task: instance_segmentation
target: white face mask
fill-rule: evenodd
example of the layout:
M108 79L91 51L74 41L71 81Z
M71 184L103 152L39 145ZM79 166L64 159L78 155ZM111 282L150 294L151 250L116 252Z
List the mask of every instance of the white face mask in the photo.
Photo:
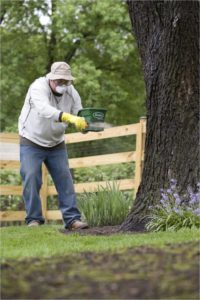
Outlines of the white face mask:
M56 91L56 92L60 94L64 94L67 90L68 86L66 85L62 85L60 86L59 84L58 87L57 85L55 89Z

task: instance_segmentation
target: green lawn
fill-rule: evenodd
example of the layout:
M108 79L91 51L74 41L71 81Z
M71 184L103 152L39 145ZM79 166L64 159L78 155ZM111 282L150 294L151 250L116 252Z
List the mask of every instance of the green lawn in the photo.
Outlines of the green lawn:
M119 251L130 247L145 246L149 246L162 247L169 243L182 243L192 241L199 241L199 229L186 229L176 232L143 233L127 234L118 234L110 236L81 236L76 233L69 235L65 235L57 231L63 227L54 225L45 225L37 228L23 226L15 227L7 227L1 228L1 241L2 245L1 250L1 261L10 258L14 258L21 259L31 257L42 257L61 256L68 254L89 251L95 252L100 251Z

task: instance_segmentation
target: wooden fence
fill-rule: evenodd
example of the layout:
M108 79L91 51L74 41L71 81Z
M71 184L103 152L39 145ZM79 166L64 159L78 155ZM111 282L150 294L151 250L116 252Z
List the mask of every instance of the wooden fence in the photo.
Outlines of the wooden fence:
M135 124L114 127L106 129L102 132L95 133L91 132L85 135L78 133L69 134L65 135L65 142L69 144L89 141L98 140L131 135L136 135L136 150L134 151L125 152L110 154L100 155L69 159L69 165L71 169L77 168L97 166L122 163L135 162L135 178L133 173L133 179L123 179L116 181L120 190L130 190L132 189L137 190L141 180L144 151L144 144L146 129L146 122L145 118L141 118L139 123ZM43 184L40 192L42 204L43 217L44 216L46 220L58 220L62 219L61 214L59 210L47 210L47 197L58 194L54 186L48 186L48 174L45 166L43 164L42 171L42 178ZM98 190L99 186L106 187L107 182L104 181L92 182L74 184L76 193L90 192L94 192ZM0 211L0 217L1 221L22 221L25 217L25 211ZM1 185L0 195L13 195L17 196L22 195L22 186ZM0 139L1 143L10 143L18 144L19 142L18 134L8 133L0 133ZM20 166L19 161L15 160L0 160L1 169L18 170ZM111 185L112 181L110 181Z

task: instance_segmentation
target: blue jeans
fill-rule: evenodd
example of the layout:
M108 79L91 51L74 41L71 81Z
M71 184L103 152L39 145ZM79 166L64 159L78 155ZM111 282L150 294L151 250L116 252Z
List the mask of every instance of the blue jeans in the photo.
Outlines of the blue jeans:
M81 220L81 215L76 204L76 195L74 189L72 178L69 168L67 154L65 149L61 149L49 150L41 149L33 146L25 145L20 145L20 165L21 163L20 173L22 177L23 183L23 197L25 204L26 213L27 215L25 220L27 224L33 220L37 220L41 225L45 221L42 215L41 200L39 194L42 183L42 169L41 171L42 163L44 162L54 182L56 189L58 193L59 205L66 228L69 227L74 220Z

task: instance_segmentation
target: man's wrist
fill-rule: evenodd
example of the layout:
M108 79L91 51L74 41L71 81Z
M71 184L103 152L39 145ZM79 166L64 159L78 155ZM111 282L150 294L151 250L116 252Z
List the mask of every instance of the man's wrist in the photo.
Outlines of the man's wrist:
M62 118L63 112L60 112L59 117L58 121L59 119L59 122L62 122Z

